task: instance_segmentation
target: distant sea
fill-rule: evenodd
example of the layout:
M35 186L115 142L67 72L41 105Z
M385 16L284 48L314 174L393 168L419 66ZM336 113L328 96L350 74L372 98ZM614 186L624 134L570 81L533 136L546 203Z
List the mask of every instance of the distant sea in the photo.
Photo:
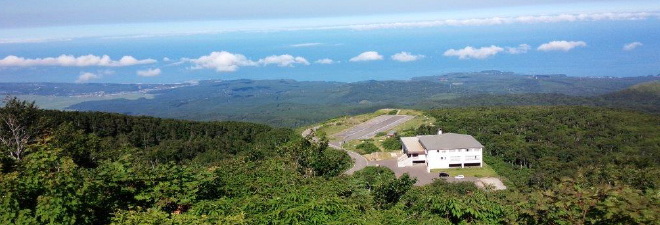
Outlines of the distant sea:
M262 32L230 32L224 33L150 37L104 38L89 38L55 42L12 44L0 44L0 58L11 55L29 58L58 56L62 54L83 55L109 55L115 60L126 54L139 58L152 58L158 60L157 64L117 68L69 67L0 68L0 82L73 82L83 72L99 73L105 69L113 70L94 82L129 83L169 83L210 79L292 79L304 81L344 81L349 82L367 80L400 80L418 76L440 75L444 73L489 70L511 71L524 74L566 74L570 76L640 76L660 74L660 22L656 19L642 21L613 21L531 24L460 27L405 28L368 30L322 30ZM189 63L171 65L181 58L197 58L213 51L229 51L256 60L272 55L288 54L306 58L311 64L292 67L265 66L255 67L240 67L237 72L219 73L210 69L192 69ZM526 43L533 48L524 54L508 54L503 52L486 59L461 59L442 55L447 49L461 49L467 46L479 48L494 45L502 47L513 47ZM574 49L568 52L543 52L535 50L539 45L554 40L585 41L588 47ZM376 51L384 56L384 60L367 62L348 62L349 59L365 51ZM421 60L403 63L391 60L389 56L403 51L426 56ZM155 77L139 77L135 71L148 68L161 68L162 74ZM644 45L632 51L622 51L623 44L640 41ZM314 64L315 60L327 58L341 62L330 65ZM315 43L300 47L296 44ZM163 62L164 56L173 61Z

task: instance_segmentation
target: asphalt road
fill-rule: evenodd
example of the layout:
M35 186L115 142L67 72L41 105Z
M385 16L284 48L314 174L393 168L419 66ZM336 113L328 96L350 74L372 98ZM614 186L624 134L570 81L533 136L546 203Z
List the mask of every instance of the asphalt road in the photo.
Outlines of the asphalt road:
M403 115L382 115L365 122L357 125L353 127L334 135L345 142L358 139L367 139L372 138L378 133L387 131L415 117L412 116Z
M358 153L345 149L340 146L341 142L339 141L329 142L329 147L331 147L339 150L343 150L347 152L354 162L354 164L351 168L344 172L344 174L350 175L354 173L356 171L358 171L366 167L366 166L373 165L373 163L371 163L364 157Z

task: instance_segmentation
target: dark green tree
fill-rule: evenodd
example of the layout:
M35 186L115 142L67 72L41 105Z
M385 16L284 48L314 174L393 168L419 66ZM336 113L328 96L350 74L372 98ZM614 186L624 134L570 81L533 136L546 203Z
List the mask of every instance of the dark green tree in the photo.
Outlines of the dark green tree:
M406 173L399 178L385 183L381 185L376 187L374 191L374 200L378 207L386 209L391 207L398 202L403 195L409 190L410 190L417 180L416 178L412 178Z

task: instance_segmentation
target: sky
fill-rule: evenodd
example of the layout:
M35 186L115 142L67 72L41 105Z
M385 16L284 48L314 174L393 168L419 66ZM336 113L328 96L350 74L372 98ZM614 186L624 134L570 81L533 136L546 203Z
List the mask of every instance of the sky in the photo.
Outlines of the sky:
M281 79L346 81L404 79L453 72L465 72L496 69L528 74L565 74L573 76L642 76L660 73L660 10L660 2L640 0L627 1L549 0L528 1L514 0L496 1L488 0L448 1L410 0L406 1L384 0L289 0L159 1L90 1L74 0L52 1L1 1L3 6L0 10L0 82L56 82L169 83L208 79Z

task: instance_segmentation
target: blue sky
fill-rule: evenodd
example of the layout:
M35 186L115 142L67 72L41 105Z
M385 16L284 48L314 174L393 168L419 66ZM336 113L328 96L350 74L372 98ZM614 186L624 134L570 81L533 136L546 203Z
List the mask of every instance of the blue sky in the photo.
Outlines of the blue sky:
M655 40L660 34L660 1L533 1L432 1L424 0L394 1L390 0L316 1L291 0L281 1L230 0L226 1L89 1L60 1L5 1L0 9L0 80L14 82L30 82L34 81L67 82L163 83L205 79L264 79L279 78L344 81L399 79L444 73L496 69L525 73L561 73L577 76L638 76L660 73L660 41Z
M0 42L19 41L34 41L39 40L110 36L141 35L184 34L206 32L217 32L237 30L272 30L286 28L301 28L375 23L422 21L426 20L524 16L531 15L656 11L660 10L660 2L653 0L610 1L582 0L537 0L532 2L525 0L507 0L503 1L481 0L452 1L442 0L314 0L284 0L274 1L252 0L234 0L212 1L201 0L179 1L175 0L143 1L96 1L74 0L51 1L47 0L19 1L2 0L0 12Z
M555 13L576 10L649 10L648 6L657 6L657 1L641 0L626 1L582 0L498 0L464 0L460 1L450 0L360 0L275 0L271 1L257 0L224 0L220 1L194 0L181 1L177 0L119 0L109 1L63 0L56 1L46 0L16 1L3 0L0 10L0 28L14 28L44 26L54 26L130 23L185 21L234 20L335 17L396 14L451 12L461 11L502 9L527 8L526 13Z

